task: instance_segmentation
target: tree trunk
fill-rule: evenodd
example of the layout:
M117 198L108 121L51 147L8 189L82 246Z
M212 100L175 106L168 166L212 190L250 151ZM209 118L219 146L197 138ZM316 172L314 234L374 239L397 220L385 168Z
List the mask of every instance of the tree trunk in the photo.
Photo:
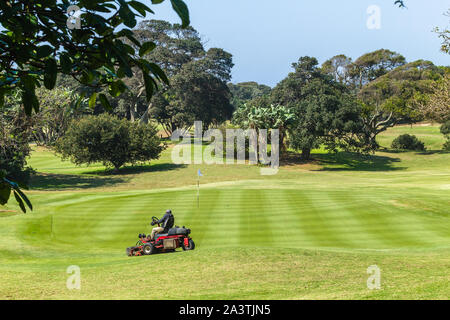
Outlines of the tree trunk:
M280 128L279 131L280 137L279 135L280 145L280 157L283 158L286 154L287 148L285 142L285 130L282 128Z
M312 149L307 148L303 148L305 149L302 149L301 159L306 161L309 160L310 160L311 150Z
M141 123L148 124L149 120L149 113L152 106L152 103L150 102L147 108L147 109L143 115L140 120Z
M130 108L130 118L131 122L135 122L136 121L137 107L137 102L135 103L133 103Z

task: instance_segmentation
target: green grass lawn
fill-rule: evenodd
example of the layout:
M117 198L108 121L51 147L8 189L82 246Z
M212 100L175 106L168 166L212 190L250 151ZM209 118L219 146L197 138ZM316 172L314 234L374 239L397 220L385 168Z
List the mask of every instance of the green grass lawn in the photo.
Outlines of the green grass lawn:
M170 149L158 160L147 166L123 169L118 175L105 173L103 166L77 167L68 162L62 162L48 150L36 146L29 163L39 173L32 179L32 190L27 191L36 209L30 214L20 214L13 202L0 210L0 299L141 299L143 290L147 299L450 299L450 154L439 151L445 141L437 126L396 126L379 137L380 145L388 148L394 138L403 133L413 133L427 145L427 153L397 152L387 149L372 156L361 156L345 153L330 155L316 150L313 162L307 164L287 162L275 176L260 176L258 166L238 165L173 165L170 161ZM125 248L134 244L139 233L150 233L150 216L160 216L169 207L175 212L176 224L190 227L197 246L196 251L130 258L125 255ZM66 268L77 264L81 269L81 290L68 290ZM368 290L366 268L376 264L381 270L381 290ZM200 205L198 209L196 198L197 169L202 169Z

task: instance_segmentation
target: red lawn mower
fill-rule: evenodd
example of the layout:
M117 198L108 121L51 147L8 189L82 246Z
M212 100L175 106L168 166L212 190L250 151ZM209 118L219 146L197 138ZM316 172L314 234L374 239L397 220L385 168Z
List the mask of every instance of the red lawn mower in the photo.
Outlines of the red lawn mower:
M181 247L184 251L189 250L195 250L195 243L189 235L192 231L184 227L181 228L176 226L173 228L169 229L168 233L162 233L156 234L154 240L151 239L151 235L139 234L139 239L135 246L127 248L126 252L128 256L136 256L149 255L157 253L174 252L176 249ZM152 221L160 226L156 217L152 217Z

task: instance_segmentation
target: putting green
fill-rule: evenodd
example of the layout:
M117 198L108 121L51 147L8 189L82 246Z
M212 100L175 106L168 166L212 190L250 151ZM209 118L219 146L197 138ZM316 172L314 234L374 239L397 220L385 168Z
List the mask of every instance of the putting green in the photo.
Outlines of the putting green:
M315 164L286 164L276 176L260 176L258 166L174 166L169 163L170 149L158 161L142 170L126 169L119 175L104 175L102 166L82 168L61 161L48 151L37 147L29 163L39 172L29 193L36 210L26 215L15 213L17 209L12 202L0 214L0 298L139 298L129 281L138 270L156 263L161 270L173 270L161 275L170 291L151 298L296 298L448 298L450 257L450 154L434 151L444 142L437 126L395 127L379 139L386 147L399 133L412 132L425 141L431 151L422 154L386 152L367 157L345 154L333 156L317 152ZM177 225L184 225L192 229L197 248L192 252L129 258L125 256L125 248L134 244L138 233L150 233L149 221L152 215L160 216L168 207L174 211ZM365 286L367 266L379 264L386 279L382 290L370 291ZM82 271L83 290L70 291L65 286L66 268L70 265L79 265ZM197 204L196 173L199 167L205 175L201 181L200 202ZM157 285L149 278L140 279L139 287L152 288ZM187 289L188 297L176 286L181 281Z

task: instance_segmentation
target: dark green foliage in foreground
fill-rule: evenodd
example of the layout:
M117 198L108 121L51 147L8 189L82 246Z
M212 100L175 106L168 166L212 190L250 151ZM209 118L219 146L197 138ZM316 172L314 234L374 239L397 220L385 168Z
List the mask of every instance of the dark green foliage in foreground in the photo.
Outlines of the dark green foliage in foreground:
M20 187L25 187L29 180L32 169L27 166L27 158L30 152L30 148L28 142L28 133L26 129L26 125L22 128L23 123L18 120L14 112L7 112L5 111L0 114L0 205L4 205L8 202L12 191L22 211L26 212L25 203L32 209L31 204L27 198L20 189ZM20 181L20 185L14 181Z
M43 0L32 1L15 0L0 2L0 51L3 53L0 58L0 106L4 105L4 96L17 89L21 89L24 110L29 115L34 111L39 112L39 102L34 91L43 85L48 89L54 89L58 74L64 74L72 76L83 85L98 88L107 88L112 96L116 96L125 91L126 87L122 79L133 76L133 68L139 69L145 81L148 101L157 87L158 82L168 83L167 77L158 65L141 58L147 53L154 49L157 45L150 40L140 44L133 35L132 29L137 25L137 17L145 17L147 13L155 13L140 1L81 0L76 3L81 12L80 23L71 25L68 11L71 1ZM182 0L171 0L173 8L181 18L184 27L189 26L189 15L188 8ZM111 108L105 94L100 94L98 98L106 108ZM96 92L90 92L91 101L95 102L97 96ZM137 50L123 41L125 38L137 46ZM153 5L165 0L152 0Z
M20 181L21 185L26 185L30 179L31 168L27 168L27 163L26 159L30 153L30 147L28 143L30 135L30 121L23 121L24 117L24 114L19 105L2 109L0 113L0 170L3 170L6 178L15 181Z
M392 143L392 148L395 149L404 150L421 151L425 151L426 149L423 142L420 141L415 135L403 134L396 138Z
M144 162L159 158L160 154L164 149L157 135L157 129L150 125L131 122L125 119L119 119L108 114L103 114L99 116L87 116L81 120L73 121L70 125L64 137L59 140L56 145L56 151L62 155L63 159L69 159L77 165L101 162L106 166L113 167L116 171L126 163L135 164L139 162Z

